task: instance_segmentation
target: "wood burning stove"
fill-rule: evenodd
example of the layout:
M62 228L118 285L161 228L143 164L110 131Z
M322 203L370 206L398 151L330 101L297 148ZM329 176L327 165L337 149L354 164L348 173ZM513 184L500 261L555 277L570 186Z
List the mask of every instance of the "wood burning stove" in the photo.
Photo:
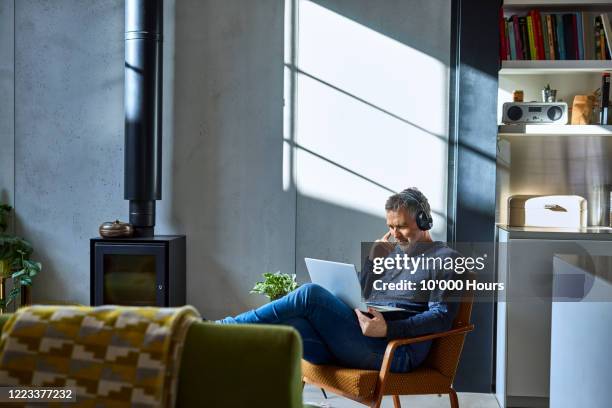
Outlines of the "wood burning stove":
M185 236L155 236L148 238L132 238L114 239L94 238L90 240L91 254L91 305L114 304L133 306L179 306L185 304Z

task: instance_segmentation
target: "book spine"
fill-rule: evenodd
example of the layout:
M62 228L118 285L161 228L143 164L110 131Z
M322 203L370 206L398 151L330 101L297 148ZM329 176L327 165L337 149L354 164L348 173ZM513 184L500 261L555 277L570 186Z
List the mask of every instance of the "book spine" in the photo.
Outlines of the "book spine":
M519 21L518 16L514 15L513 17L512 15L514 33L516 53L517 53L517 59L521 60L525 59L525 57L522 43L521 38Z
M604 73L602 77L601 99L600 104L601 108L600 115L600 125L608 125L609 113L608 111L609 107L610 85L610 73Z
M527 25L527 21L526 17L519 17L519 26L521 37L522 47L525 60L530 60L531 58Z
M507 59L510 60L512 59L511 54L510 44L509 37L509 30L508 21L504 18L505 37L506 53Z
M606 46L606 41L604 31L602 28L599 33L600 37L600 51L602 61L607 59Z
M556 59L558 60L562 60L559 49L559 44L557 28L557 22L555 14L550 14L551 19L551 23L553 32L553 42L555 53Z
M606 61L607 57L606 48L607 48L606 44L606 40L605 33L602 20L600 16L599 40L600 46L601 59Z
M590 12L582 12L582 29L583 33L582 38L583 42L584 60L591 60L596 59L595 53L594 20L594 15Z
M564 36L565 50L566 58L570 60L574 58L573 41L572 36L572 22L570 14L563 14L563 24Z
M500 57L503 61L507 59L506 46L506 38L505 20L503 16L503 9L500 9L499 18L499 24L500 46Z
M577 43L579 54L577 59L584 60L585 58L584 42L583 23L583 12L576 12L575 18L577 25Z
M602 45L601 30L602 28L601 23L601 19L598 15L596 18L595 16L594 27L595 52L595 59L600 60L604 59L602 52Z
M554 31L552 23L552 17L549 13L546 16L546 28L548 35L548 45L550 57L551 60L556 60L557 58L555 50L554 37Z
M577 23L577 19L575 14L572 14L571 17L572 39L572 43L573 55L575 60L580 60L579 55L578 36Z
M610 59L610 53L612 50L612 29L608 15L604 13L605 14L601 14L601 18L605 36L606 52L606 59Z
M544 56L546 60L551 60L550 50L548 42L548 33L546 21L546 15L542 14L540 14L539 24L541 28L542 38L543 40L542 47L544 50Z
M510 51L511 59L513 60L517 60L517 53L515 40L514 35L514 25L512 20L511 19L507 22L508 32L508 42L510 46Z
M563 19L561 14L554 16L556 17L557 27L557 36L560 59L565 60L567 59L567 56L565 52L565 36L563 24Z
M534 34L535 34L536 45L538 58L542 60L547 59L546 56L544 44L544 34L542 28L541 20L541 16L538 10L533 10L533 19L535 30Z
M531 16L527 16L527 25L529 40L530 55L532 60L536 60L537 58L536 46L535 45L533 27L532 21L532 17Z

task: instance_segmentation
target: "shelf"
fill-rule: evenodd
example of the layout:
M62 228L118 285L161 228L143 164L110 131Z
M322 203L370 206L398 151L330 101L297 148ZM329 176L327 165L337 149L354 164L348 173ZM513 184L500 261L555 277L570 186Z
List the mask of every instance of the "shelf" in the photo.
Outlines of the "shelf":
M590 0L586 1L574 0L504 0L503 5L504 11L509 10L515 10L536 8L546 10L550 10L557 9L562 10L587 11L591 10L596 11L609 11L612 7L610 0Z
M612 136L612 126L608 125L499 125L498 136L503 137L546 136Z
M610 5L610 0L590 0L586 1L574 0L506 0L502 3L504 7L527 6L531 7L534 6L603 6Z
M612 71L612 61L608 60L503 60L502 67L499 73L501 75L541 75L550 74L573 73L595 73L608 71Z

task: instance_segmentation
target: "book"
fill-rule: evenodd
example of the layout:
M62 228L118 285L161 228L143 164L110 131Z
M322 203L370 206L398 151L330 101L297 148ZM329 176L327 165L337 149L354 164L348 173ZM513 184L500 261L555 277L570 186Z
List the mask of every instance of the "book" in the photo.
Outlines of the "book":
M598 30L599 38L598 42L599 44L599 48L600 60L604 60L608 59L607 44L604 27L603 26L603 22L601 16L598 16L598 25L599 29Z
M500 46L500 57L503 61L507 59L506 46L506 37L505 20L503 16L503 9L500 9L499 16L499 24Z
M594 20L594 35L595 51L595 55L597 60L601 60L605 59L605 49L602 54L602 45L603 47L602 37L601 33L603 29L600 16L596 16Z
M563 60L567 60L567 56L565 52L565 35L563 27L563 19L561 14L555 16L556 21L557 25L557 35L559 55L560 55L559 59Z
M572 37L571 35L572 44L573 56L575 60L579 60L579 54L578 37L577 22L577 18L575 14L571 14L571 29Z
M504 17L504 27L505 31L504 33L505 37L506 55L508 60L511 60L512 58L511 54L509 37L508 26L508 22Z
M525 56L524 52L523 45L521 38L521 32L519 23L519 19L517 15L514 15L511 17L513 24L515 42L515 46L518 60L524 60Z
M509 19L507 23L508 41L510 48L510 55L512 60L517 60L517 53L516 44L514 36L514 24L512 20L513 19Z
M590 60L597 59L595 53L594 18L594 14L590 12L582 12L582 17L583 39L582 37L583 44L584 60Z
M601 98L600 103L600 125L607 125L609 118L609 107L610 85L610 74L605 72L602 76Z
M546 21L546 27L548 42L548 46L550 58L551 60L555 60L558 58L557 57L555 49L554 31L552 23L552 16L548 13L545 17Z
M527 27L529 40L530 56L532 60L536 60L537 58L537 53L535 44L534 33L533 25L531 16L527 16Z
M563 22L564 38L566 59L571 60L575 59L574 46L573 40L572 19L572 14L564 14L562 17Z
M520 34L522 45L524 57L525 60L530 60L531 58L527 25L527 20L525 16L519 18L519 26Z
M599 39L600 47L600 57L603 61L607 59L607 55L606 48L607 50L606 40L604 32L603 25L602 24L600 31L599 30L600 41Z
M583 31L583 19L582 12L578 12L574 14L576 14L577 32L578 57L578 59L583 60L585 59L584 52L584 47L583 40L584 36Z
M544 49L544 59L548 60L552 60L550 53L550 51L548 41L548 33L546 21L546 17L544 14L540 14L540 20L541 32L543 39L543 44L542 48Z
M603 59L609 59L609 56L612 49L612 29L608 15L606 13L602 13L600 16L601 18L604 31L605 39L605 43L607 47L606 56L607 57Z
M534 34L536 43L536 47L538 58L542 60L546 59L544 43L544 38L541 21L541 16L538 10L533 10L533 21L535 29Z

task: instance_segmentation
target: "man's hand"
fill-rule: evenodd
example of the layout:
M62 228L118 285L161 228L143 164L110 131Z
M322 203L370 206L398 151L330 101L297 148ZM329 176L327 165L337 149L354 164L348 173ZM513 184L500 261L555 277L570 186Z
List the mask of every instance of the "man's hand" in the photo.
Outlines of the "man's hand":
M387 325L383 315L379 312L371 308L368 308L368 312L374 316L371 318L367 316L362 312L356 308L355 310L363 335L370 337L386 337L387 333Z
M379 239L377 239L370 250L369 259L372 260L375 258L381 257L383 258L388 256L392 252L395 247L395 243L391 242L390 240L392 236L392 232L390 231L385 234Z

